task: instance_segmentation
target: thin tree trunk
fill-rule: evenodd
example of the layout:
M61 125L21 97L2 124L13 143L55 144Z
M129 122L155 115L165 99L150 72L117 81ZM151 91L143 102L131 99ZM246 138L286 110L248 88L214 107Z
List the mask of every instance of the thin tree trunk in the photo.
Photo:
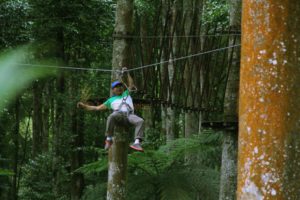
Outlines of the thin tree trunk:
M197 132L198 125L197 124L198 122L195 113L186 111L188 112L185 112L185 128L184 133L186 138L190 137ZM184 13L183 13L185 20L185 27L184 25L185 32L184 30L185 35L190 35L192 26L193 12L193 1L195 0L185 0L183 6ZM194 84L195 84L193 80L192 81L193 74L196 75L197 74L191 73L190 71L192 67L191 59L189 59L186 63L184 74L186 93L187 91L191 82L192 86L193 89ZM187 99L187 106L192 106L192 98L190 94L189 96L185 97L189 99ZM192 54L191 42L187 42L187 48L189 49L188 54Z
M15 126L13 140L14 145L15 149L14 150L13 169L14 175L13 174L12 186L12 190L11 199L13 200L17 200L18 198L18 190L17 186L18 178L18 174L19 170L18 169L19 151L19 138L20 120L20 108L19 110L20 104L19 99L18 97L15 103Z
M53 137L53 149L54 153L53 162L53 185L54 183L53 190L54 194L57 195L60 193L61 189L59 182L60 174L60 169L59 168L61 164L62 160L62 149L61 149L63 145L62 137L64 133L63 130L65 114L64 111L64 105L65 83L65 77L63 72L61 72L57 78L56 81L56 86L57 94L58 96L56 100L55 115L55 127L55 131ZM60 28L57 32L57 36L56 40L57 44L57 48L56 53L57 51L57 58L62 60L66 62L65 58L64 41L64 33L62 28Z
M166 112L166 142L169 142L174 140L175 138L175 110L173 108L169 107L167 107Z
M145 121L144 123L145 125L145 132L147 133L152 126L152 107L148 106L144 106L143 111L143 117ZM142 38L141 40L141 44L143 60L144 61L143 64L144 65L150 64L150 57L149 53L153 49L149 49L150 47L146 45L149 44L149 40ZM146 14L142 14L142 16L140 16L140 29L141 35L142 37L147 36L147 24L148 26L147 20L148 16Z
M80 200L81 197L83 193L84 185L84 176L82 173L78 172L74 172L75 170L81 167L84 163L83 152L82 148L84 145L84 114L82 110L79 110L74 107L71 107L70 113L70 117L72 122L71 128L73 136L72 145L71 166L71 170L73 172L71 179L71 200ZM76 91L78 91L77 79L74 77L71 78L70 91L70 96L74 98L76 97Z
M41 81L36 81L33 85L33 119L32 117L33 125L33 146L32 144L33 158L42 152L43 130L42 103L42 85Z
M43 152L47 152L49 147L49 114L50 109L49 96L51 95L49 89L50 85L51 86L48 81L45 84L45 89L43 97L42 96L43 102L43 109L42 118L43 124L42 122L43 127L42 132L42 150Z
M188 0L183 3L184 8L185 26L184 25L185 31L185 35L195 35L198 33L197 29L199 28L197 23L200 23L200 19L201 13L199 14L202 10L203 3L202 0ZM198 75L196 67L201 67L195 62L191 62L194 58L187 60L184 73L185 79L185 88L188 89L190 83L192 90L196 87L197 81L197 75ZM185 137L190 137L194 134L197 134L199 131L199 113L193 112L185 112ZM188 38L189 41L187 46L189 55L194 53L195 50L196 38ZM188 97L187 102L187 106L189 107L193 106L193 101L191 93L193 91L190 91ZM196 7L194 9L194 2Z
M222 145L222 163L221 168L220 189L219 200L229 199L232 200L236 199L237 170L237 153L238 149L237 144L237 137L238 133L237 127L232 127L224 132L224 137ZM233 63L230 68L228 80L226 90L224 104L224 114L226 122L237 122L238 115L237 108L239 81L239 75L240 63L238 62L240 59L240 51L237 49L231 49L228 56L229 58L233 52ZM241 17L241 0L229 0L230 16L230 30L240 31ZM229 46L234 44L234 42L238 44L240 43L240 38L231 37L229 42Z
M166 119L165 123L166 133L166 140L167 142L171 141L175 139L176 118L175 114L175 110L170 104L166 109L165 115ZM172 86L174 77L174 61L169 61L167 67L168 75L168 79L170 87L167 92L167 99L172 103L174 103L175 99L175 95L174 86ZM176 30L179 17L178 12L178 10L179 0L175 0L173 3L171 10L171 17L172 15L170 30L170 35L172 35L176 36ZM174 37L169 38L171 39L170 44L171 42L171 48L169 52L169 59L172 60L177 51L178 45L178 38Z
M300 199L300 170L299 166L300 160L299 152L300 144L299 132L300 106L300 33L300 0L285 0L279 1L275 0L253 1L243 1L241 71L239 113L239 153L237 198L250 200L265 199Z
M167 135L167 124L166 119L167 113L167 109L166 105L162 105L161 108L161 124L162 122L161 129L161 135L162 137L166 137ZM160 71L161 69L162 84L161 89L164 96L162 97L165 101L165 97L168 91L166 86L167 84L166 72L167 73L165 69L167 67L167 63L161 64ZM168 24L167 25L168 15L168 0L162 0L162 27L166 27ZM161 61L163 61L167 59L167 50L164 43L166 43L167 42L163 39L161 39L162 53L161 57ZM169 35L169 33L167 30L167 34ZM165 30L161 31L164 32L164 31Z
M147 133L152 127L152 111L150 106L144 106L143 111L143 115L145 126L145 133Z

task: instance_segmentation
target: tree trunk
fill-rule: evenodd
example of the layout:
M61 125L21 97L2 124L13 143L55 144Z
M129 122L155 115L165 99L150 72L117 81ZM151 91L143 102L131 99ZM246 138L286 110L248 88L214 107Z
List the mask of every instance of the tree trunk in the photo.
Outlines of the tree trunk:
M176 119L175 110L170 104L165 110L165 119L166 137L166 141L168 142L174 140L175 138ZM173 61L169 61L167 67L168 79L170 88L168 88L167 93L167 98L170 103L174 103L175 99L175 90L173 85L176 85L173 82L175 72L174 65L175 64ZM170 28L169 35L174 36L176 36L177 30L177 23L180 23L178 19L180 18L179 13L178 15L179 9L179 5L180 1L179 0L175 0L173 3L171 10L171 24ZM170 41L169 59L172 60L176 55L178 48L178 39L175 37L170 37Z
M48 80L45 84L45 89L43 97L42 96L43 102L43 109L42 118L43 124L42 122L43 127L42 132L42 150L43 152L47 152L49 148L49 121L50 107L49 96L53 94L50 93L50 88L51 86L49 81Z
M185 118L184 123L185 121L184 128L185 126L184 133L186 138L190 137L197 132L198 127L197 123L199 123L195 115L195 113L187 111L184 115ZM192 26L193 12L193 1L195 0L185 0L183 4L183 10L184 10L183 14L185 19L185 23L184 30L185 35L190 35L191 33ZM185 83L184 81L185 87L185 93L187 94L188 92L189 84L192 84L192 86L195 84L192 79L193 73L190 72L191 68L192 68L191 63L191 59L188 59L185 66L184 71L184 75ZM187 107L191 106L192 102L191 94L185 98L189 98L187 100ZM191 43L188 40L188 46L186 47L190 50L188 50L188 54L192 54L192 48L190 48Z
M54 183L53 190L54 194L57 195L60 193L61 189L59 181L60 175L60 168L62 160L62 152L63 152L62 148L63 144L62 137L64 133L63 130L65 116L64 109L65 79L64 73L62 71L58 76L56 80L56 85L57 95L55 111L55 125L53 139L53 149L54 153L53 158L53 185ZM64 42L64 33L62 27L57 31L56 39L57 45L56 53L57 53L56 57L66 63L65 57Z
M72 123L71 127L73 135L72 145L71 166L71 171L73 172L74 171L81 167L84 163L83 152L82 148L84 145L84 114L82 110L78 110L75 106L71 108L71 113L70 117L72 121L71 123ZM71 200L80 200L81 197L83 193L84 185L84 176L82 173L78 172L74 172L73 174L72 172L71 182ZM70 94L71 98L76 98L76 91L78 91L77 82L76 78L72 77L70 89Z
M220 185L220 189L219 200L232 200L236 199L237 167L237 131L238 130L234 129L232 131L230 130L225 131L222 146L222 157L221 172Z
M198 25L200 22L203 3L202 0L188 0L184 2L183 6L184 10L185 25L184 27L185 31L185 35L197 35L199 29ZM193 101L191 93L195 88L197 83L198 75L196 67L200 67L197 62L192 62L193 58L187 60L184 73L186 93L188 93L187 100L187 106L192 107ZM199 131L199 113L193 112L185 112L185 137L190 137L194 134L197 134ZM196 45L195 47L197 38L188 38L188 55L195 53ZM187 92L188 88L191 88L189 92ZM196 92L201 92L200 90ZM197 100L194 101L197 102Z
M166 142L169 142L174 140L175 138L175 110L173 108L169 107L167 107L166 110Z
M37 80L33 85L33 156L35 156L43 152L44 152L48 151L49 133L49 107L48 98L50 94L49 91L49 84L47 81L46 83L40 80Z
M169 65L166 63L162 64L161 64L160 70L161 70L162 83L161 89L164 96L162 97L165 101L168 93L167 82L167 72L166 67ZM166 105L162 105L161 108L161 124L162 122L161 129L161 136L167 138L167 107ZM168 0L162 0L162 27L166 28L168 26L169 8ZM159 46L163 47L162 50L161 61L167 60L168 58L168 54L167 49L165 46L166 41L163 39L161 39L161 45ZM169 33L167 30L167 35L169 35Z
M17 200L18 198L18 183L17 185L18 179L17 181L19 171L18 169L19 151L19 138L20 120L20 104L19 99L18 97L15 103L15 126L13 140L14 145L15 149L14 150L13 167L13 171L14 173L12 183L12 188L11 193L12 191L11 198L13 200Z
M150 64L150 55L149 55L152 49L150 49L152 45L148 45L149 43L147 39L143 38L141 38L141 44L143 60L144 61L143 64L144 65ZM145 121L144 123L145 125L145 133L147 133L152 126L152 107L150 106L144 106L143 109L143 117ZM140 33L142 37L148 36L147 35L147 27L148 23L147 19L149 16L145 13L140 16Z
M132 42L130 38L126 38L126 36L132 34L133 30L133 0L118 0L117 2L117 6L115 20L115 27L114 32L116 35L113 45L113 49L112 68L115 69L120 69L123 67L129 67L131 63L131 44ZM112 78L113 80L117 78L115 74L112 74Z
M243 5L241 69L239 112L239 148L238 183L237 198L250 200L265 199L300 199L300 170L299 166L300 160L299 152L300 144L299 132L300 106L300 33L300 0L285 0L279 1L275 0L253 1L246 0Z
M33 131L32 135L33 134L32 138L33 142L32 146L33 156L34 157L41 153L42 152L43 130L42 103L42 86L40 81L36 81L33 85Z
M126 195L126 185L127 163L128 139L129 134L128 130L124 129L124 123L122 128L116 128L114 135L113 144L109 151L109 160L108 179L107 200L121 200L125 199ZM133 30L133 0L118 0L117 3L115 22L116 22L114 31L116 35L113 45L112 69L119 69L130 66L131 62L131 47L131 40L124 36L132 34ZM116 77L116 75L112 74L113 81Z
M237 144L237 139L238 131L236 126L224 131L224 137L222 145L222 163L221 168L220 189L219 200L227 199L232 200L236 199L237 170L237 153L238 149ZM238 100L239 76L240 63L238 62L240 59L240 51L234 48L229 51L228 57L233 56L231 67L229 71L229 75L226 90L224 104L224 110L225 122L237 122L238 114L237 110L238 106L237 102ZM240 31L241 17L241 0L229 0L230 18L230 30ZM240 44L240 39L234 37L230 37L229 46L236 44Z
M122 124L122 121L126 121L124 122L127 123L125 118L121 119L119 119L120 126L116 126L115 129L113 144L109 151L108 180L107 196L107 200L125 200L126 198L126 193L127 163L128 141L128 131L129 131L126 126L126 124Z

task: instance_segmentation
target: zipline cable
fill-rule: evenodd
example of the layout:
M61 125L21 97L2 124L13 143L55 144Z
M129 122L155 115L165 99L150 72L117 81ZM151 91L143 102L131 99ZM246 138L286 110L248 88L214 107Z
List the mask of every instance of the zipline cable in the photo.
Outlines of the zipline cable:
M50 68L59 69L72 70L76 70L89 71L106 72L115 72L116 70L107 69L95 68L89 68L79 67L63 66L48 65L42 64L37 64L21 63L16 63L17 65L24 66L33 67Z
M230 33L226 34L212 34L194 35L173 35L175 36L169 35L162 36L156 35L143 36L135 35L129 35L125 36L117 35L113 35L113 37L126 38L137 38L146 39L163 38L191 38L208 37L215 37L232 36L241 36L241 34L239 33Z
M163 61L156 63L151 64L138 67L134 68L130 68L127 70L125 71L129 71L128 72L137 70L146 68L151 67L158 65L164 64L166 63L173 62L186 59L189 58L198 56L212 53L225 50L232 48L238 47L242 45L239 44L238 45L234 45L230 46L217 49L211 50L205 52L201 52L199 53L186 56L172 59L166 60L168 61Z
M221 48L207 51L182 57L171 59L163 61L142 66L133 68L130 68L122 72L127 72L134 71L138 70L155 66L167 63L174 62L202 55L213 53L241 46L239 43L238 45L234 45ZM54 68L56 69L75 70L89 71L104 72L111 72L109 73L116 72L120 73L120 70L107 69L99 68L91 68L77 67L65 66L61 66L38 64L20 63L16 63L16 64L21 66L36 67Z

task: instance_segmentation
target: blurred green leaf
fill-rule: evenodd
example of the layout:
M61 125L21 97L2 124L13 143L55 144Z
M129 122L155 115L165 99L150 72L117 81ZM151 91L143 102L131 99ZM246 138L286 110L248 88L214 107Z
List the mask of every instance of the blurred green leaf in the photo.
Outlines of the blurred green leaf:
M0 176L12 176L14 173L12 171L5 169L1 169L0 167Z
M28 55L28 48L22 48L17 50L6 53L0 56L0 111L21 91L25 88L33 81L37 79L54 73L54 71L41 67L21 66L20 64L25 62L25 60Z

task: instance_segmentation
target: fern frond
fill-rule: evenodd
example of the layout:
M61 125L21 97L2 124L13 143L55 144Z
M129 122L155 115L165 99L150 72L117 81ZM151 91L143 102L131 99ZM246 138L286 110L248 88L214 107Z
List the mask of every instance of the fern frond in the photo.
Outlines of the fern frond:
M108 160L106 156L105 158L103 158L95 162L90 163L83 166L74 171L74 173L79 172L84 174L87 175L99 172L106 171L108 168Z

